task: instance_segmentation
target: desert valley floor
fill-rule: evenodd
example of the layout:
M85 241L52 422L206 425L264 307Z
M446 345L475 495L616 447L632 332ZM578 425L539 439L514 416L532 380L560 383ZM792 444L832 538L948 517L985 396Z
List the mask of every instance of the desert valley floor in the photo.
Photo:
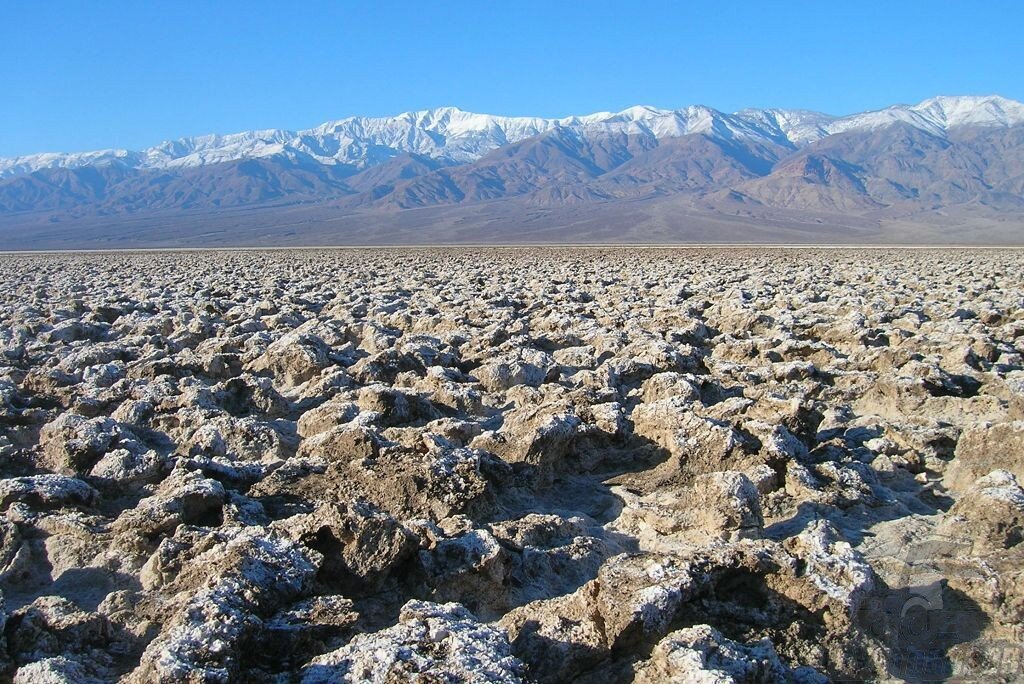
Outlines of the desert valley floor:
M18 682L665 682L750 682L903 679L1015 680L1024 676L1024 489L1024 252L1015 250L516 248L0 255L0 560L2 676Z

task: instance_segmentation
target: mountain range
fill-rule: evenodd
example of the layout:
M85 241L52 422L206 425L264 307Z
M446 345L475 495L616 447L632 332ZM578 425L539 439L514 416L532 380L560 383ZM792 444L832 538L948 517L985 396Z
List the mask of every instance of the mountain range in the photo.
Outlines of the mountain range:
M178 139L139 151L109 150L81 153L50 153L0 159L0 247L13 249L130 246L329 244L589 242L875 242L1014 244L1024 242L1024 104L997 96L944 97L841 117L808 111L755 108L728 114L702 105L673 110L644 107L556 119L475 114L449 107L378 118L352 117L297 131L279 129Z

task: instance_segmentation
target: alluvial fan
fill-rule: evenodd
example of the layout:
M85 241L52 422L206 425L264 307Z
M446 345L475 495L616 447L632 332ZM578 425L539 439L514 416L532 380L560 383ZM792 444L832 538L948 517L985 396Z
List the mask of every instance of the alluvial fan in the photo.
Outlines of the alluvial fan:
M1013 679L1024 672L1020 630L1024 611L1024 254L1018 251L659 249L520 249L140 253L0 256L0 590L0 664L14 682L396 682L635 682Z

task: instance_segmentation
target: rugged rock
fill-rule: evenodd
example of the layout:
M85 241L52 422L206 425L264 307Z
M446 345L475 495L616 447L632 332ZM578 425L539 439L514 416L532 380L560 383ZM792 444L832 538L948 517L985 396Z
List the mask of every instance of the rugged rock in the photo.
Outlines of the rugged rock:
M116 441L120 433L117 423L112 418L100 417L91 418L71 413L63 413L53 421L47 424L40 430L39 443L49 466L60 474L73 475L87 472Z
M189 567L171 581L175 585L192 586L195 591L169 618L142 655L140 664L128 678L129 682L192 682L225 681L238 676L244 661L252 656L244 651L245 642L264 627L261 617L272 615L282 604L307 590L315 569L315 556L267 530L254 526L232 533L224 540L208 544L192 559Z
M638 666L634 681L638 684L716 684L735 683L766 684L780 682L826 682L826 678L811 671L804 670L796 673L783 664L768 639L750 646L730 640L709 625L698 625L672 632L656 644L649 660Z
M971 488L950 509L938 529L939 533L970 541L973 552L979 555L994 551L1009 549L1024 541L1024 491L1012 473L1005 470L997 470L977 480Z
M341 584L345 590L359 594L371 593L379 588L390 572L401 569L401 564L413 554L418 546L414 534L393 518L368 503L356 501L351 504L324 504L309 514L300 515L281 522L288 534L308 547L317 550L323 557L319 572L328 582Z
M6 509L14 502L24 502L32 506L45 507L59 507L71 505L88 505L96 502L99 498L99 493L85 482L76 478L52 474L5 479L0 481L0 508Z
M423 681L632 681L1013 680L1024 613L1024 441L1024 269L1017 252L968 251L523 249L3 255L0 312L0 655L4 677L20 682Z
M477 622L471 613L458 604L435 604L411 600L403 607L397 625L376 633L359 635L342 648L315 658L305 669L301 681L305 684L315 684L331 682L366 682L381 683L397 681L430 682L434 681L518 683L522 681L522 665L510 652L508 641L498 629Z
M152 539L164 534L172 534L179 525L199 523L212 517L217 517L227 495L220 482L207 478L197 471L175 470L159 487L153 496L141 500L136 507L125 511L112 525L115 531L144 537Z

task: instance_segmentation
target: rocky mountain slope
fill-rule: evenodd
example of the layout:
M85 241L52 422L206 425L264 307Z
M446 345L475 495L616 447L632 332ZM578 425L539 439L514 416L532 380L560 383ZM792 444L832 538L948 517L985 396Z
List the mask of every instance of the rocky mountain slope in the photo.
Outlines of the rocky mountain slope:
M76 154L45 154L0 160L0 243L18 239L13 229L39 230L64 222L101 217L109 224L176 211L193 223L215 222L223 212L238 209L276 213L284 207L318 207L325 220L360 211L371 224L382 213L429 207L479 207L511 217L535 207L556 207L678 199L693 210L715 217L793 212L806 218L823 213L832 224L846 225L851 217L924 223L938 213L962 222L997 221L1011 224L1005 233L1024 241L1024 104L994 97L937 97L918 104L841 117L803 111L747 110L731 114L696 106L673 111L638 106L620 112L554 119L478 115L447 107L381 119L349 118L302 131L275 130L181 139L138 152L115 150Z
M41 682L622 682L1017 681L1021 673L1024 607L1024 257L1015 251L829 250L369 250L0 256L0 676L17 684Z

